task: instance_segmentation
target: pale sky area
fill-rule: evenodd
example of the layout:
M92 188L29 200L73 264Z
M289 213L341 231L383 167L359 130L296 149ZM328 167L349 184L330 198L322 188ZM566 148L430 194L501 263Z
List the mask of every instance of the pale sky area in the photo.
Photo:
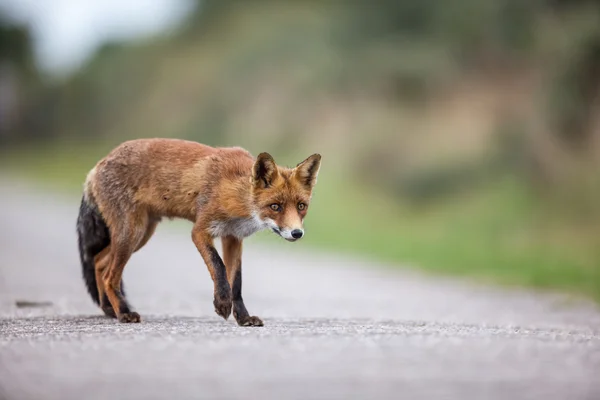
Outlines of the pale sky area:
M43 71L52 76L63 76L75 70L91 57L100 46L107 41L119 41L146 38L156 34L167 32L180 24L197 3L193 0L0 0L0 12L9 17L9 21L25 23L30 27L35 49L36 60Z

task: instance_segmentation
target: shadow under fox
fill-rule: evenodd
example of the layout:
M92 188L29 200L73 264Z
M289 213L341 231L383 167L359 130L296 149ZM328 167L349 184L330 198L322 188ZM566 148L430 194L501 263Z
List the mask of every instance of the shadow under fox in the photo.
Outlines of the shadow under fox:
M126 299L121 279L124 268L132 254L144 246L151 237L162 217L187 219L193 222L192 239L207 267L214 284L214 305L216 313L227 320L232 311L238 324L245 326L263 326L261 319L248 313L242 297L242 240L261 229L269 229L290 242L304 236L303 224L320 167L321 155L314 154L293 168L279 167L268 153L262 153L256 158L242 148L215 148L194 142L174 139L140 139L123 143L96 164L87 177L77 222L78 242L85 283L92 298L108 316L115 317L122 322L140 322L140 315L133 311ZM216 237L221 237L223 259L213 244Z

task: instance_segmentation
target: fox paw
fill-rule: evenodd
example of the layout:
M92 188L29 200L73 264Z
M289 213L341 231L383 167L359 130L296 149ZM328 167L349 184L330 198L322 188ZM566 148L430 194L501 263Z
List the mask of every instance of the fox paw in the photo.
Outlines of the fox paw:
M213 302L215 308L215 312L220 316L226 320L227 320L231 313L232 307L232 300L229 298L221 299L215 298Z
M242 317L238 318L237 322L239 326L254 326L258 327L263 326L263 321L259 318L255 316L244 316L246 317Z
M126 323L137 323L141 322L141 318L139 314L136 312L130 312L128 313L124 313L119 315L118 318L119 322Z

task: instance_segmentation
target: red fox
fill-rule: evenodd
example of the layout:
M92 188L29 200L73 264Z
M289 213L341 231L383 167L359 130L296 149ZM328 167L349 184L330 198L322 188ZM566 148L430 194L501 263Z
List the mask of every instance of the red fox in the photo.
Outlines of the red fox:
M315 153L293 168L277 166L271 154L261 153L255 158L247 151L239 147L217 148L190 141L174 139L139 139L122 143L96 164L86 177L77 223L78 243L84 279L89 293L107 316L117 318L121 322L140 322L140 315L132 310L126 299L122 281L123 270L131 256L148 242L162 218L182 218L193 222L192 240L206 265L214 284L214 311L226 320L232 313L239 326L264 326L261 319L248 313L242 298L242 280L241 263L243 239L262 229L269 229L290 242L300 239L304 234L303 226L321 163L321 156ZM223 259L214 246L214 240L221 237Z

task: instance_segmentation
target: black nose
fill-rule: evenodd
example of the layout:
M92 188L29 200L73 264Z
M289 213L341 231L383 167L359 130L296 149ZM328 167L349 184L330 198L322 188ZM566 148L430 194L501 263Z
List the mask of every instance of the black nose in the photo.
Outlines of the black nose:
M292 231L291 234L294 239L298 239L302 237L303 235L303 231L299 229L296 229Z

